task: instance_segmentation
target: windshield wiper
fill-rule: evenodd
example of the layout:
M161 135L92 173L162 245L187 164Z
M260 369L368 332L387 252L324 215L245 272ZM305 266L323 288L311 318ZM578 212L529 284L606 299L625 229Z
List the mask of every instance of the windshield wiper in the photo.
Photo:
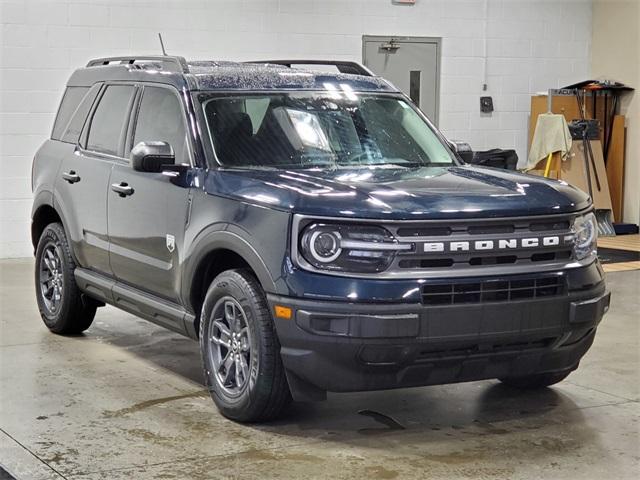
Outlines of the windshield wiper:
M335 163L331 162L325 162L327 163L299 164L301 163L283 164L276 164L273 168L280 169L291 169L306 170L322 168L328 168L332 169L336 168Z
M400 160L402 161L387 161L383 164L381 165L389 165L398 166L406 168L411 168L427 166L429 164L425 164L420 162L412 162L404 160Z

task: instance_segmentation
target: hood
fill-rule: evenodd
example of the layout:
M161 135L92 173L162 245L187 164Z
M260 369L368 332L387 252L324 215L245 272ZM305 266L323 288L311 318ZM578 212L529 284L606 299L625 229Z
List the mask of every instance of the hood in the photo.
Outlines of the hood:
M588 207L591 202L587 194L563 182L498 169L466 166L408 168L386 167L325 170L209 170L205 180L205 190L212 194L221 195L247 202L303 214L318 216L387 219L433 219L524 216L574 212Z

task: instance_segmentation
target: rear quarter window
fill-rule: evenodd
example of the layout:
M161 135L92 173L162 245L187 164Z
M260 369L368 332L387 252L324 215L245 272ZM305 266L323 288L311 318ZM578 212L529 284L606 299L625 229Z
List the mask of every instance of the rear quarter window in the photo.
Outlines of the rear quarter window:
M84 97L80 103L68 124L61 138L61 141L74 144L78 143L79 138L85 123L88 114L100 90L102 84L95 84Z
M51 138L55 140L60 140L72 116L89 89L89 87L67 87L56 116L52 132Z

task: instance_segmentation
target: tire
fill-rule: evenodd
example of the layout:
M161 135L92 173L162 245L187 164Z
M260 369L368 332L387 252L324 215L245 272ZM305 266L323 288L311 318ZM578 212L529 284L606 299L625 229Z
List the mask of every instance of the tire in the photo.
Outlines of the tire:
M280 346L263 290L253 275L247 270L227 270L216 277L207 291L201 313L200 328L200 343L206 383L214 403L225 417L240 422L260 422L277 418L291 400L291 396L280 356Z
M78 334L89 328L95 316L97 305L90 299L84 298L76 283L74 273L76 267L63 226L59 223L52 223L47 226L42 233L37 246L35 264L35 283L37 303L42 319L49 330L57 334ZM49 281L43 282L48 277Z
M508 386L520 389L541 389L558 383L568 377L572 370L569 371L555 372L527 375L529 376L501 378L500 381Z

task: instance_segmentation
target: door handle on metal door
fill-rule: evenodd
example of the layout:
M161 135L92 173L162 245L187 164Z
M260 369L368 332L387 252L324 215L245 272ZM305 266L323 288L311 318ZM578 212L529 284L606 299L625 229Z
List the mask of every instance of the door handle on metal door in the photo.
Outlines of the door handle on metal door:
M122 183L115 183L111 185L111 190L119 194L120 197L123 197L131 195L134 193L134 189L125 182L120 182Z
M76 174L77 173L73 170L68 171L70 172L63 172L62 175L63 179L69 183L72 184L79 182L81 180L80 176Z

